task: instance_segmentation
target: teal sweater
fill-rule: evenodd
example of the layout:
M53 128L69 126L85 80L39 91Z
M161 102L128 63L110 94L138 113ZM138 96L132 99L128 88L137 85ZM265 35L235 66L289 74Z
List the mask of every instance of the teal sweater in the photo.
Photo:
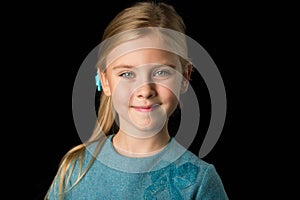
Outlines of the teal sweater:
M87 173L76 186L65 193L64 197L65 199L110 200L140 200L144 199L149 200L159 199L166 200L178 200L182 199L187 200L197 199L206 200L224 200L228 199L221 180L214 166L205 162L186 149L173 138L170 141L166 147L159 153L152 156L141 158L132 158L123 156L117 153L112 144L112 135L104 143L102 148L95 161ZM58 199L58 178L48 192L48 200ZM92 144L87 149L82 167L85 168L92 157L92 153L96 144ZM74 170L69 181L70 186L74 183L78 176L79 164L76 163Z

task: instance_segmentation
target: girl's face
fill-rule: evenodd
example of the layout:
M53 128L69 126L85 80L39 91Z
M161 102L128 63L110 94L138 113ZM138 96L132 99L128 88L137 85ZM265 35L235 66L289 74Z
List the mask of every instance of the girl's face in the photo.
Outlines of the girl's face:
M108 96L112 96L113 105L119 116L119 126L122 131L130 135L138 137L149 137L159 132L165 127L168 118L177 107L183 79L180 61L178 56L163 50L155 49L140 49L121 56L114 60L106 69L106 73L101 73L101 79L104 93Z

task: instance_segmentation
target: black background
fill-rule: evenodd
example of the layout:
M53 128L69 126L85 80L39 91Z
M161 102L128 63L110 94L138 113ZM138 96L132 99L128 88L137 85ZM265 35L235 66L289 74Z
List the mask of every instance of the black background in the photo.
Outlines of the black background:
M82 2L66 4L56 3L16 3L2 7L9 10L8 14L2 14L5 27L2 32L6 51L2 55L7 60L5 65L8 72L3 72L3 80L10 71L10 81L2 84L5 94L3 95L4 107L10 112L2 114L5 118L4 124L9 126L9 136L13 137L4 141L9 141L8 158L4 165L12 171L6 184L12 197L20 195L24 199L42 199L46 192L56 172L60 158L72 147L81 143L74 126L72 111L72 91L77 72L81 64L90 51L99 44L103 31L108 23L116 14L135 1L121 1L111 0L104 3L94 3ZM282 152L278 149L274 153L269 145L274 138L274 134L269 136L277 121L268 122L274 112L270 98L279 82L273 80L275 67L270 68L270 63L274 56L269 54L274 45L274 36L277 32L281 18L280 9L277 12L271 9L274 5L278 9L282 5L242 4L222 4L214 2L209 4L191 0L185 1L169 1L183 18L187 27L187 34L198 42L210 55L218 67L224 82L227 95L227 115L223 131L216 145L210 153L203 159L215 165L223 181L226 190L230 199L245 199L250 197L255 198L264 194L269 195L273 191L267 192L265 187L278 179L280 175L273 171L274 166L271 167L265 163L274 163L274 157L280 156ZM197 154L200 148L202 135L197 142L193 143L189 150ZM194 74L192 85L198 85L198 76ZM204 118L201 131L205 132L205 127L209 122ZM207 118L209 113L203 106Z

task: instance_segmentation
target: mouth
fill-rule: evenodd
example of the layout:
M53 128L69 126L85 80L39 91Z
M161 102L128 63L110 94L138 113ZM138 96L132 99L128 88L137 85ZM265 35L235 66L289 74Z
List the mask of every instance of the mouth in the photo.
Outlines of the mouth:
M153 105L141 106L132 106L130 107L137 111L142 112L150 112L155 110L160 107L160 104L151 104Z

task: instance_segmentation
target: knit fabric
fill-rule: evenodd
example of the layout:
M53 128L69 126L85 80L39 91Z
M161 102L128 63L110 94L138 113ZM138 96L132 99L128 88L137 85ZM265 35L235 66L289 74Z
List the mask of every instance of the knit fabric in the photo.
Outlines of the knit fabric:
M155 155L141 158L134 158L123 156L116 152L112 144L112 135L104 143L102 148L95 161L89 170L77 185L67 191L64 195L64 199L110 200L152 200L156 199L160 200L210 200L227 200L228 198L221 180L214 166L204 161L186 149L173 138L163 150ZM92 157L92 153L96 145L95 143L87 147L82 167L83 171ZM53 200L58 198L58 177L48 193L48 199ZM71 177L66 186L68 189L78 179L79 162L77 161Z

